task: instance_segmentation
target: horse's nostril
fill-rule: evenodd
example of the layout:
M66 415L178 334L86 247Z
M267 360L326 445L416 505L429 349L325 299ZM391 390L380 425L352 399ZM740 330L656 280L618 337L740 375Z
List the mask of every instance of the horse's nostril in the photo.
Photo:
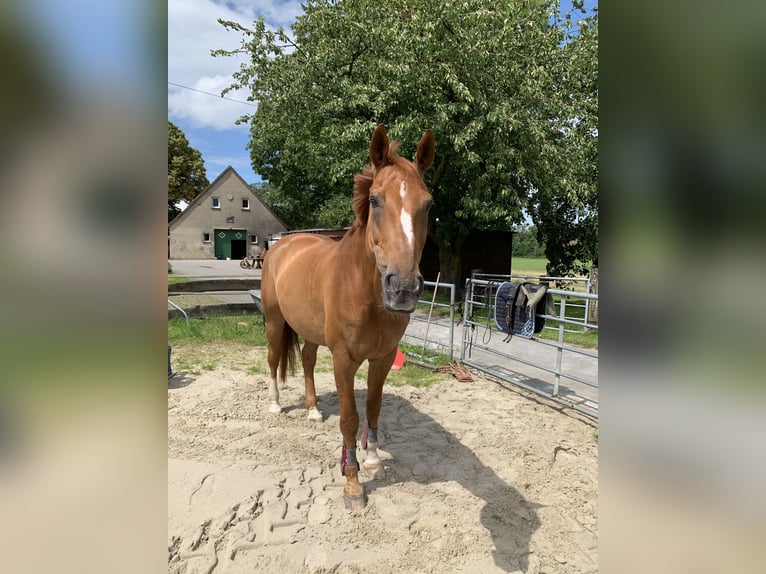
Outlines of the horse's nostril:
M417 289L416 289L418 298L421 295L424 289L424 279L423 277L419 272L416 278L417 280Z
M404 293L413 294L419 297L422 293L424 289L424 280L421 274L419 272L412 280L402 283L401 279L398 273L394 272L386 273L383 278L383 286L385 290L396 295L400 295Z
M386 288L387 288L396 292L400 292L400 283L397 274L393 273L387 273L384 279Z

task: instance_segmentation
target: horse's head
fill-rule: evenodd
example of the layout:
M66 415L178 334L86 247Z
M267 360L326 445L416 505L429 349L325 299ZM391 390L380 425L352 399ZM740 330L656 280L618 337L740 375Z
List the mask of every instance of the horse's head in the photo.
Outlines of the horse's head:
M424 281L419 271L420 258L426 241L429 209L434 202L423 180L423 175L433 162L435 151L434 137L431 130L426 131L419 142L414 161L405 160L396 154L397 144L390 145L385 128L380 124L371 137L370 150L371 168L356 177L354 207L358 218L366 222L366 234L368 243L372 249L381 278L383 304L388 311L409 313L413 311L423 290Z

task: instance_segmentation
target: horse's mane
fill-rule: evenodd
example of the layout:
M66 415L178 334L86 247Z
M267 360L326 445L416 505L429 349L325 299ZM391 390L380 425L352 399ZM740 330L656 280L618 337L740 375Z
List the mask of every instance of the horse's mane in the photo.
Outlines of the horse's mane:
M373 165L367 164L362 171L354 176L353 202L352 201L355 218L352 229L356 229L365 225L367 221L369 213L369 193L376 171ZM389 146L386 158L386 165L394 165L406 160L397 155L399 144L397 141L392 141Z
M358 228L365 224L368 218L369 210L369 193L373 179L373 173L371 165L367 165L362 171L354 176L353 200L352 200L355 217L353 228Z

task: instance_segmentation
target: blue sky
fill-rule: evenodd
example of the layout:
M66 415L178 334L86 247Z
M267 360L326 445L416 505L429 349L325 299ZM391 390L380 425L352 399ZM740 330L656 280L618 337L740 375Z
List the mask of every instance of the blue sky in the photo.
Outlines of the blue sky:
M214 49L233 49L239 46L242 36L235 32L228 32L217 22L217 18L236 21L247 26L262 14L273 29L281 25L287 29L301 11L300 0L241 0L225 1L203 0L168 0L168 118L184 132L191 145L202 153L209 181L213 180L230 164L248 183L256 182L260 179L252 170L247 149L248 129L246 125L237 126L235 122L241 115L256 111L252 104L240 103L231 100L246 102L248 93L242 91L229 93L226 99L171 85L170 82L216 95L232 83L232 74L237 71L243 60L230 57L213 58L209 52Z
M242 60L209 56L212 49L232 49L239 46L241 35L235 32L228 32L216 21L218 17L249 25L261 14L272 29L282 25L286 30L301 12L301 2L297 0L168 0L168 118L185 133L191 145L202 153L209 181L214 180L229 164L250 184L261 179L252 170L247 148L248 130L246 125L236 126L235 122L241 115L254 112L253 104L239 103L231 100L246 102L247 92L229 92L228 100L202 93L218 94L232 82L232 74L237 71ZM571 0L562 0L562 12L570 8ZM586 0L585 5L590 8L597 5L597 0ZM169 83L181 85L191 89L180 88Z

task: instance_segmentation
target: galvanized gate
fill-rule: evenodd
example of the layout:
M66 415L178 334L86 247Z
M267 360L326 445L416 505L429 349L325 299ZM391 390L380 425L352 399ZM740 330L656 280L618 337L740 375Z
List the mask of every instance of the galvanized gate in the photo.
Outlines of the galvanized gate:
M463 363L500 379L555 400L593 417L598 417L598 351L567 342L569 332L576 331L597 333L598 325L587 323L587 312L581 320L567 315L567 304L583 307L582 301L598 301L598 295L583 292L554 289L547 289L556 302L557 315L537 315L546 319L546 329L554 328L558 336L553 340L536 337L528 339L515 335L508 340L506 334L499 331L494 323L494 314L497 290L503 281L513 281L511 277L487 280L474 277L466 281L460 358Z
M456 287L451 284L426 282L426 290L411 320L402 342L407 344L406 354L418 362L433 366L435 355L441 355L450 361L456 356L465 364L509 383L547 397L594 417L598 417L598 350L573 343L571 339L582 333L597 346L598 325L588 322L588 307L598 300L598 295L584 291L549 289L554 298L556 313L537 315L545 319L544 333L553 334L553 339L538 335L528 339L515 335L510 338L498 329L493 319L497 290L504 281L538 281L551 279L523 276L475 276L467 280L463 302L456 301ZM552 278L587 290L588 286L578 283L575 278Z

